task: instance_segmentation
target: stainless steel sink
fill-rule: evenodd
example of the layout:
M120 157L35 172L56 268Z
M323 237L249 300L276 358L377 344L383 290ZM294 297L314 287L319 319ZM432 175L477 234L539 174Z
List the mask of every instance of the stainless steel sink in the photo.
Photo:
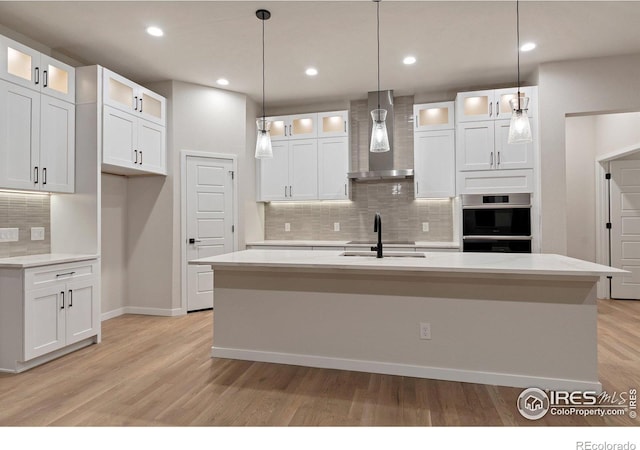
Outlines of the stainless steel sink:
M421 252L387 252L385 251L383 255L384 258L389 257L399 257L422 258L426 258L425 254ZM339 256L351 256L372 257L376 258L376 252L372 251L346 251Z

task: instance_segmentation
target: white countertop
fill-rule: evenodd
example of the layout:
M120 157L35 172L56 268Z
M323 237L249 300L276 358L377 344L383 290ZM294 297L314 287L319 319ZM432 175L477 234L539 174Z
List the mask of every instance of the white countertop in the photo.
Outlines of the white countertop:
M370 247L370 244L349 244L350 241L324 240L267 240L263 241L246 242L246 246L285 246L324 247ZM388 244L383 242L385 248L411 248L460 249L459 242L416 241L415 244ZM372 238L372 243L376 239Z
M190 261L191 264L210 265L214 268L259 270L267 268L272 269L324 270L424 272L494 274L572 276L596 277L629 273L622 270L560 255L550 254L497 253L426 252L426 258L396 257L379 258L363 256L341 256L342 251L270 250L253 249Z
M0 258L0 269L5 268L25 268L42 266L95 259L98 258L98 255L92 254L65 254L56 253L52 254L44 254L23 256L4 258Z

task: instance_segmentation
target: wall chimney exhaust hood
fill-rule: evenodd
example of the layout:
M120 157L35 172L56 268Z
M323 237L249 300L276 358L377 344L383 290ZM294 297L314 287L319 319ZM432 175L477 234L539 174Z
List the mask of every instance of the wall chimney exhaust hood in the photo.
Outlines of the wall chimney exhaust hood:
M357 181L371 181L389 179L409 178L413 177L414 173L413 169L403 169L394 167L394 117L393 94L392 90L380 91L380 108L388 111L386 122L389 137L390 151L380 153L368 152L369 162L369 171L357 172L349 172L348 177ZM378 108L378 91L368 92L368 111ZM372 121L367 113L368 125L368 139L371 140L372 125ZM370 142L368 142L367 149L370 147Z

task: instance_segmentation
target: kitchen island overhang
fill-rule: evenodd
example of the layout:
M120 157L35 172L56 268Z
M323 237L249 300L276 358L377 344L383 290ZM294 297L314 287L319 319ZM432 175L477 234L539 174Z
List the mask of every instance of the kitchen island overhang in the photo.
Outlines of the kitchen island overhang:
M215 297L213 357L218 357L508 386L574 390L581 389L600 390L597 366L597 325L596 284L601 276L624 274L620 270L557 255L513 254L426 253L426 258L376 258L343 256L337 251L250 250L196 260L191 263L211 265L215 272L214 293ZM420 339L420 323L430 325L431 339Z

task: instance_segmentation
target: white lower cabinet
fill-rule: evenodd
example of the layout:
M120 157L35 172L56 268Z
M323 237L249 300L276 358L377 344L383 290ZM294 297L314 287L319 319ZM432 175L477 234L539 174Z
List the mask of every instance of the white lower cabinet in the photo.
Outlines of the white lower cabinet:
M0 371L20 372L76 349L74 345L86 340L86 345L99 341L101 332L100 315L100 263L95 260L23 269L0 269L0 287L3 291L3 301L0 307L0 312L3 317L1 335L3 342L0 346Z

